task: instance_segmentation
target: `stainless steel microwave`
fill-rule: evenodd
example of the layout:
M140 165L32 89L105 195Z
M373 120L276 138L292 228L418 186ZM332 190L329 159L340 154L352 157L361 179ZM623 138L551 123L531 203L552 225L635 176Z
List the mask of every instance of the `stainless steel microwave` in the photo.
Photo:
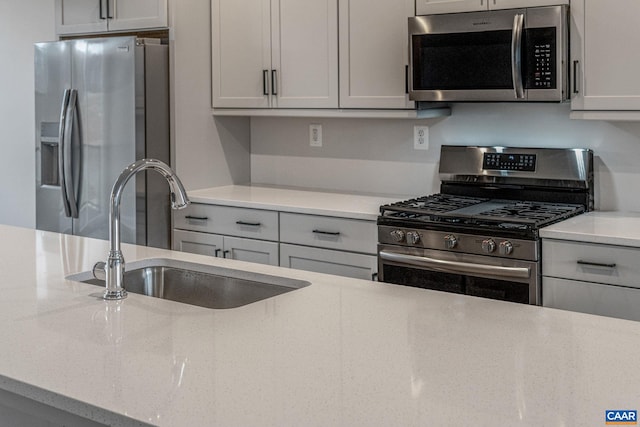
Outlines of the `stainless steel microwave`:
M568 99L568 7L566 5L461 13L418 16L409 18L410 63L409 84L410 99L417 101L488 101L521 101L561 102Z

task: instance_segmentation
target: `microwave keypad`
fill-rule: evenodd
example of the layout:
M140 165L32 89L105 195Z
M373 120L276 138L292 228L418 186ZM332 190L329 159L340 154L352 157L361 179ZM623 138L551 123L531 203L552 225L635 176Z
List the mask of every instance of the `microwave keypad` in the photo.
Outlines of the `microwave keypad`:
M526 48L525 63L525 88L530 89L555 89L557 82L556 37L556 28L548 27L550 28L530 28L525 30L525 44Z
M535 62L534 65L534 79L533 83L535 88L552 88L552 61L551 57L552 51L550 44L537 44L533 46Z

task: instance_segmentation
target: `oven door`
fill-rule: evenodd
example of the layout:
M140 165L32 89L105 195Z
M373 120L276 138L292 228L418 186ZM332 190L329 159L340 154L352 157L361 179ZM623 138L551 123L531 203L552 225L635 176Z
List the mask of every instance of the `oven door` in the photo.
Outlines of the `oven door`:
M465 254L434 250L388 245L378 245L379 280L383 282L482 297L506 301L536 305L540 305L540 275L539 264L535 262L517 260L488 256Z

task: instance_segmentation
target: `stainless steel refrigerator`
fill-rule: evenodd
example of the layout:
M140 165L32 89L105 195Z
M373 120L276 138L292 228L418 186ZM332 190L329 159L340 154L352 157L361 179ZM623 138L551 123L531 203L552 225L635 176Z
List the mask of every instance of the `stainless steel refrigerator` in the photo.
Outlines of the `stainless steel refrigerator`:
M110 37L42 43L35 44L36 166L36 225L38 229L104 239L108 239L108 224L110 191L116 179L126 166L140 158L155 158L170 164L169 143L169 86L168 47L154 40L131 37ZM139 173L127 186L121 205L122 241L158 247L170 247L170 214L168 188L162 177L156 174Z

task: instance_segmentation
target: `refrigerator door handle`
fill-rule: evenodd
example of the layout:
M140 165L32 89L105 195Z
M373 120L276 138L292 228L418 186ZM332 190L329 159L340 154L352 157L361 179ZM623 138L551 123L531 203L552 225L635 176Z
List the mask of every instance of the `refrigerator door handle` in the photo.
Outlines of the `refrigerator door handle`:
M65 171L65 156L66 124L68 112L68 107L71 90L67 88L64 92L61 108L59 125L58 156L58 172L60 180L61 195L66 217L71 217L71 212L67 195L67 189Z
M77 205L76 188L74 184L74 170L78 170L79 165L73 165L73 146L74 124L76 123L77 111L77 90L72 89L70 93L66 118L63 150L64 166L63 174L66 194L70 211L71 218L78 218L79 214Z

